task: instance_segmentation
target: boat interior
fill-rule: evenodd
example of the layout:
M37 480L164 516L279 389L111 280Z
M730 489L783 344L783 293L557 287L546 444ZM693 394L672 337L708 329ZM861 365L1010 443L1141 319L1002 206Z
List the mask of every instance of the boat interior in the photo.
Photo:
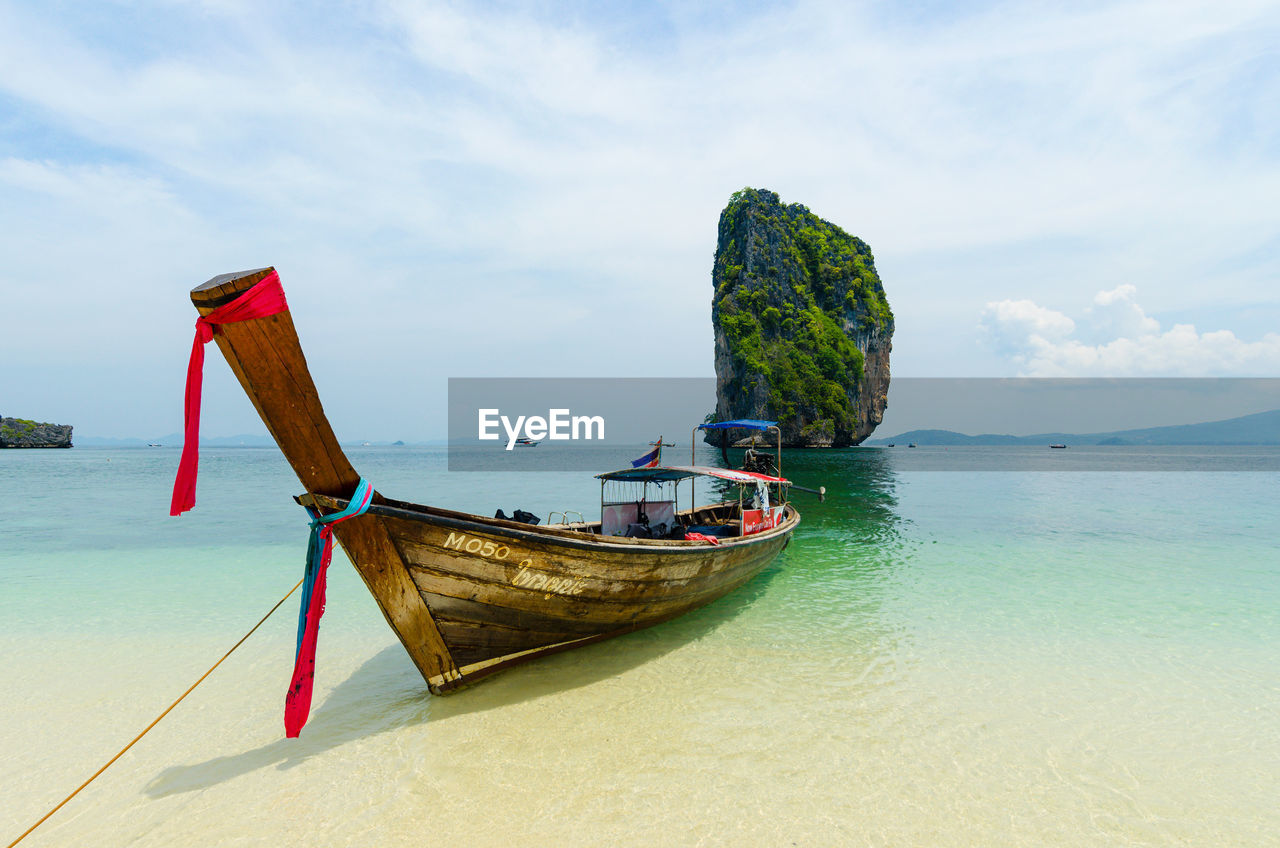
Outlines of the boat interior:
M687 544L684 540L690 533L698 533L705 537L734 538L742 535L744 507L749 508L750 502L729 501L676 511L673 502L647 501L632 502L627 509L621 511L624 517L634 514L648 518L650 529L654 526L654 516L670 515L670 526L665 535L642 534L635 530L628 536L630 525L623 527L603 521L566 521L534 524L484 516L387 498L375 494L375 504L368 510L371 514L410 519L434 518L448 524L453 522L478 523L542 535L607 538L612 542L654 544ZM301 505L318 507L325 512L336 511L346 506L346 500L322 495L306 494L294 499ZM551 516L564 516L563 512L552 512Z

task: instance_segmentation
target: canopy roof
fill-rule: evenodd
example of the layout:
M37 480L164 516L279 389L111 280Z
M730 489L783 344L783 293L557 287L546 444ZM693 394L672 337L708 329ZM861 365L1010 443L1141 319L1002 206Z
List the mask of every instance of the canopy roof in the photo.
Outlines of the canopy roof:
M695 476L708 476L732 481L740 484L769 483L792 484L787 479L751 472L707 466L669 466L671 467L629 468L597 475L598 480L623 481L657 483L676 481Z
M777 425L777 421L769 421L749 419L739 419L724 422L706 423L699 426L698 429L716 430L719 429L737 429L735 428L758 430L766 430Z

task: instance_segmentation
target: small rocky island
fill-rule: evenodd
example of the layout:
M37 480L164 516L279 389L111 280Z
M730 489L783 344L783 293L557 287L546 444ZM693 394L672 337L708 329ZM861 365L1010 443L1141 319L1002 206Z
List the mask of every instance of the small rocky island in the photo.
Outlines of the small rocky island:
M894 320L868 244L798 204L784 205L773 191L747 188L734 194L721 214L712 278L717 386L716 421L745 418L778 420L786 446L839 447L860 444L883 419L890 377L889 362Z
M72 425L62 425L43 423L25 419L0 417L0 449L7 448L72 448Z

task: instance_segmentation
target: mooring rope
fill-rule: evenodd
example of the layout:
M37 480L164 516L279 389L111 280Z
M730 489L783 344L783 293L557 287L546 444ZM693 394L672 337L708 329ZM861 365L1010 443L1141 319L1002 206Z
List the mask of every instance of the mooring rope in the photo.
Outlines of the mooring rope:
M302 584L302 579L284 596L233 646L179 697L131 741L63 800L54 807L6 847L13 848L53 815L114 763L166 716L264 623Z

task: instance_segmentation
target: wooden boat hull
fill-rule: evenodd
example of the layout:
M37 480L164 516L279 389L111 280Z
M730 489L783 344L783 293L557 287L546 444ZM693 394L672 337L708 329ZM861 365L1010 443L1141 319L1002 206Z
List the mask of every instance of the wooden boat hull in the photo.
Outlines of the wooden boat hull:
M727 594L759 574L787 544L800 516L789 506L780 526L757 536L725 539L722 544L594 537L587 532L557 527L536 527L385 499L357 521L377 521L384 527L399 554L400 562L417 588L456 666L457 674L438 674L426 680L433 692L442 693L519 662L647 627L675 618ZM340 499L316 498L321 507L336 509L346 504Z
M514 663L650 626L711 602L753 578L782 550L799 521L799 514L788 504L781 524L766 531L712 545L702 542L618 538L591 533L591 524L535 526L391 500L375 492L369 512L334 526L333 532L432 692L444 693ZM289 311L217 326L213 338L307 492L299 501L326 511L344 506L361 479L340 447L320 403ZM191 292L192 302L203 316L236 299L274 271L270 267L215 277ZM700 524L716 516L717 507L701 507L688 520Z

